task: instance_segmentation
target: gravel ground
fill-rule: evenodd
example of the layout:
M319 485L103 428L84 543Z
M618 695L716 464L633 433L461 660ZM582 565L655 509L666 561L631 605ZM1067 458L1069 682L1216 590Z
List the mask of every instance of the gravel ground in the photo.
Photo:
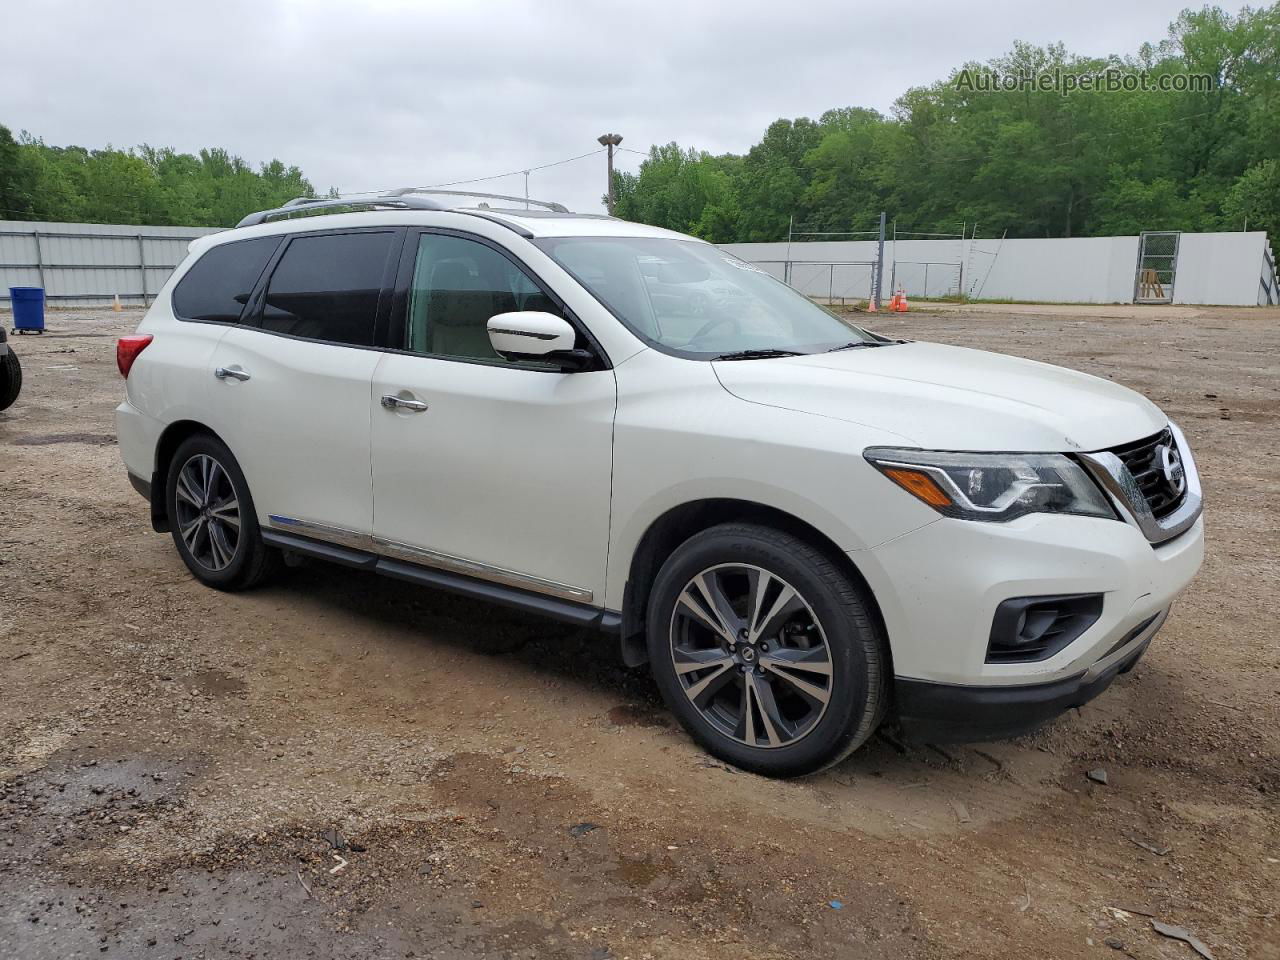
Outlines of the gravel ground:
M113 341L139 318L102 311L53 313L47 335L14 339L28 376L24 394L0 421L0 957L636 958L1196 957L1188 944L1156 935L1151 918L1189 929L1217 958L1280 957L1280 652L1276 644L1278 508L1280 492L1280 312L1260 310L936 306L873 321L885 333L976 346L1073 366L1141 389L1183 424L1201 463L1208 504L1207 564L1138 668L1092 704L1029 738L971 747L908 747L885 735L831 772L781 783L727 769L698 751L664 713L646 676L619 667L612 643L493 608L337 568L308 564L258 592L225 596L195 584L126 481L115 447L112 411L121 393ZM1085 776L1105 768L1105 786Z

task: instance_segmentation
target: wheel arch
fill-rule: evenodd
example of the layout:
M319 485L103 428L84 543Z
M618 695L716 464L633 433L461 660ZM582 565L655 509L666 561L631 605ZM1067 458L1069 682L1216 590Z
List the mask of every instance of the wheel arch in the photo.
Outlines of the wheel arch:
M190 437L200 434L206 434L225 443L215 430L198 421L186 419L173 422L164 429L157 441L151 487L151 520L153 529L157 532L169 532L171 528L167 510L166 495L169 466L174 454L181 443Z
M647 663L646 613L653 583L661 567L679 546L698 533L723 523L744 522L777 529L797 537L824 553L858 588L868 603L869 611L885 640L885 653L889 658L889 671L892 676L891 651L883 617L871 586L854 561L830 537L808 522L781 509L752 501L728 498L709 498L684 503L668 510L653 521L642 535L632 556L623 595L621 638L621 656L628 666L635 667Z

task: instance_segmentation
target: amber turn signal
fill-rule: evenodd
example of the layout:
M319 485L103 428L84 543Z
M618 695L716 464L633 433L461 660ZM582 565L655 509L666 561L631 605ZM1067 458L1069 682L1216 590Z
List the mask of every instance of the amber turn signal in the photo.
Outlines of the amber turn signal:
M941 489L930 475L924 472L905 468L892 467L883 470L886 476L919 499L933 507L944 507L952 504L952 499Z

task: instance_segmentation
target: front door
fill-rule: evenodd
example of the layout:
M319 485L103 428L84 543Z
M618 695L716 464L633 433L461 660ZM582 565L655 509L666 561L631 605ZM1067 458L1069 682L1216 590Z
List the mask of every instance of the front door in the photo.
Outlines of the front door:
M232 328L221 340L212 359L212 425L230 447L245 475L261 524L308 536L366 548L373 524L369 444L369 400L373 373L381 354L373 350L380 303L394 273L401 232L393 230L293 235L250 306L249 323Z
M383 553L571 601L601 605L608 545L613 423L617 388L612 369L563 373L544 364L503 361L490 346L485 325L492 315L513 310L546 310L573 320L556 300L504 251L476 238L449 233L422 232L407 239L399 289L407 290L401 323L404 352L384 354L375 372L371 410L375 539Z

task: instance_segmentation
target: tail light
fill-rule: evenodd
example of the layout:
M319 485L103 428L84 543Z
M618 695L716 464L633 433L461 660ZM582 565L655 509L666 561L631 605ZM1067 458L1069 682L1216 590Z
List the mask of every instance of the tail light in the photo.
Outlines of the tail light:
M133 364L140 354L155 338L151 335L128 335L118 339L116 353L117 366L122 376L127 378Z

